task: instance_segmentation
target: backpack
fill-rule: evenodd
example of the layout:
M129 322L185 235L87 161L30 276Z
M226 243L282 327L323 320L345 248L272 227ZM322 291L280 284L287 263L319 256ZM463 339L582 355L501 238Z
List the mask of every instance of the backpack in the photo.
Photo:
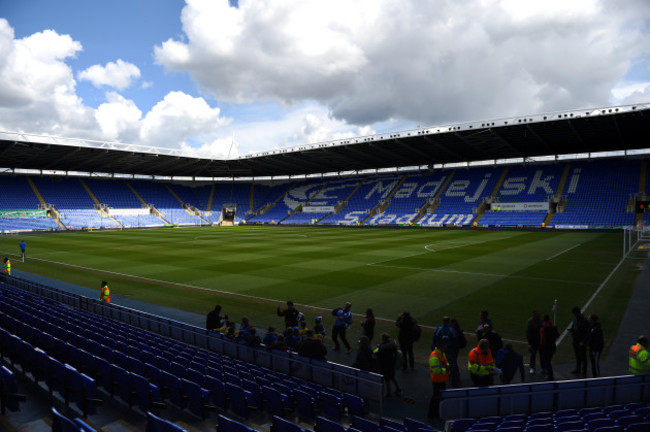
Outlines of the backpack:
M332 310L331 315L337 317L339 312L342 309L339 307L337 307Z

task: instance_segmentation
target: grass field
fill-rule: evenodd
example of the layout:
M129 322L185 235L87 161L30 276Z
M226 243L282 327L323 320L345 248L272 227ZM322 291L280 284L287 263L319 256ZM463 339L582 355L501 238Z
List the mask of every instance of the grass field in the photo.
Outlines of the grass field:
M377 330L396 334L394 319L407 309L425 326L437 326L444 315L456 316L466 331L474 331L480 309L489 309L496 330L506 339L524 341L525 323L533 308L549 314L554 298L558 300L558 326L562 331L571 320L570 307L590 303L586 311L598 313L610 342L620 320L638 272L633 262L624 262L616 273L610 276L622 258L622 233L545 232L291 227L216 227L37 234L20 237L6 236L0 239L0 253L16 255L21 237L27 241L29 258L24 264L14 259L14 268L97 289L102 279L108 280L113 293L204 314L220 303L233 320L247 314L257 327L280 326L283 320L275 315L275 307L290 299L304 312L310 325L315 315L323 315L328 329L331 324L330 309L350 300L359 323L366 308L371 306L380 320ZM431 332L426 330L418 348L427 354ZM355 323L349 339L354 341L361 328Z

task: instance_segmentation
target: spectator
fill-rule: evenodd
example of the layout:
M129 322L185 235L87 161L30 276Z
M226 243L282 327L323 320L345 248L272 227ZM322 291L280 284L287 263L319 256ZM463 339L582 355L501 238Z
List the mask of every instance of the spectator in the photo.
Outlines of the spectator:
M576 368L569 373L580 375L585 379L587 375L587 358L586 353L589 334L589 325L586 319L582 314L580 308L577 306L573 306L572 311L574 317L569 331L572 337L572 344L574 351L576 362Z
M554 381L554 375L551 362L556 350L556 342L559 337L559 333L554 323L550 321L550 316L546 313L543 317L542 326L540 330L540 352L542 369L547 375L547 380Z
M297 351L298 346L302 340L300 336L298 327L293 328L289 327L286 331L285 341L288 347L293 351Z
M439 417L439 406L441 398L441 391L445 389L446 383L449 379L449 370L447 358L445 354L445 351L447 347L447 337L441 337L436 342L435 348L430 355L429 360L430 377L433 388L433 395L429 405L428 418L433 419Z
M535 374L536 358L539 351L540 343L540 339L541 319L539 311L533 309L531 317L528 320L526 326L526 337L528 346L528 350L530 354L530 374ZM540 354L540 362L541 360L541 352Z
M376 371L375 363L375 359L372 351L369 338L366 336L362 335L359 340L359 349L357 353L357 357L355 361L352 366L359 369L374 372Z
M604 346L604 336L602 328L599 322L599 317L595 313L588 316L588 322L590 325L588 341L589 355L592 368L592 373L594 378L600 376L600 364L599 366L600 356Z
M476 332L477 337L477 341L483 338L484 328L485 324L488 324L492 329L492 322L490 318L489 319L489 314L488 310L484 309L485 310L481 310L480 314L479 321Z
M454 353L452 352L447 354L447 357L450 363L450 378L452 387L456 388L460 387L460 375L458 363L458 355L461 349L467 348L467 341L463 330L460 326L456 318L450 318L450 327L454 330L456 335L458 339L458 352ZM449 345L447 349L449 352Z
M242 317L239 329L239 334L238 339L243 339L249 334L250 330L251 327L249 318L246 316L242 316Z
M395 325L399 328L398 340L403 356L402 370L407 371L407 363L412 371L414 368L414 355L413 348L416 337L416 333L415 328L417 324L416 320L412 317L408 311L404 311L398 318Z
M498 333L492 329L489 324L484 324L483 339L487 339L490 344L490 350L495 354L503 347L503 343L502 339Z
M436 347L440 341L444 340L446 344L445 353L448 362L451 381L452 386L455 388L459 387L459 374L457 360L459 350L458 337L456 330L451 327L451 317L445 316L442 321L442 325L435 329L432 339L431 348L432 352L435 351Z
M650 341L646 335L640 335L637 341L637 344L631 347L629 351L629 372L635 375L646 375L650 374L650 353L647 351L650 345Z
M11 262L8 257L5 257L4 260L4 266L3 270L5 274L10 276L11 274ZM100 299L101 301L101 296Z
M226 328L225 332L225 336L232 340L234 340L237 338L238 334L236 327L236 323L233 321L234 322L229 322Z
M313 330L308 330L306 337L301 343L298 347L298 354L301 356L313 359L325 361L326 359L327 350L321 339L316 337Z
M322 339L326 334L325 328L323 325L322 320L322 316L319 316L315 317L315 323L313 328L313 332L315 336L319 337L322 341Z
M298 326L300 312L296 309L295 309L293 301L286 301L287 309L281 310L279 306L277 308L277 316L284 316L284 328L292 327Z
M489 341L486 339L481 339L476 347L471 350L468 355L468 368L473 385L479 387L489 386L493 384L493 375L496 369L490 348Z
M223 317L220 316L221 310L222 309L221 305L216 305L214 309L207 314L206 321L206 330L214 330L223 327Z
M389 333L383 333L381 336L381 343L375 348L374 353L378 359L380 375L382 374L386 387L386 397L390 397L391 393L391 383L394 383L396 395L402 393L400 386L395 378L395 371L397 356L397 344L391 339Z
M111 295L110 290L106 281L102 281L101 283L101 287L99 299L101 302L110 303L111 303ZM9 275L10 273L10 263L9 265ZM7 263L5 263L6 267Z
M346 338L346 332L347 328L351 325L353 317L351 311L351 303L348 301L343 309L339 308L336 311L336 319L333 328L332 334L332 338L335 344L334 349L336 351L340 349L338 338L340 337L343 343L347 350L347 353L350 354L352 350Z
M261 338L257 335L257 331L255 327L251 327L249 331L249 333L245 338L245 345L251 347L258 347L262 344Z
M267 332L262 340L262 342L267 348L277 340L278 336L276 332L274 327L270 326L269 328L268 326Z
M284 335L280 334L278 334L276 340L271 343L271 344L267 346L267 351L276 350L287 351L289 348L285 341L285 339Z
M525 382L525 373L523 360L523 356L515 352L511 344L507 344L506 346L498 350L497 353L495 363L496 367L502 370L501 379L502 384L510 384L516 373L518 370L520 372L521 382Z
M370 344L374 336L375 322L375 318L374 313L372 308L367 308L366 311L365 317L361 324L363 330L362 334L367 337Z
M299 321L299 334L301 337L301 338L305 337L307 332L306 321L303 319Z

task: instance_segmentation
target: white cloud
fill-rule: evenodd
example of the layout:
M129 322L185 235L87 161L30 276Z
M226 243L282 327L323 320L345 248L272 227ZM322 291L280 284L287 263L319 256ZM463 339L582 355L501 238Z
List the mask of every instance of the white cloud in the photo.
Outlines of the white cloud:
M220 108L211 108L203 98L196 98L181 92L169 92L162 101L157 103L144 117L140 131L140 143L158 147L177 147L190 138L204 142L213 140L216 136L217 131L223 126L231 121L220 116Z
M111 141L137 142L139 134L140 122L142 113L132 100L128 100L118 93L112 92L105 94L108 102L100 104L95 113L95 117L102 131L103 139Z
M79 79L90 81L96 87L108 86L113 87L119 90L123 90L131 85L133 80L138 79L141 74L140 69L132 63L126 62L119 58L116 62L109 62L104 66L98 65L94 65L79 73Z
M629 60L647 50L650 43L644 23L650 16L650 4L639 0L611 3L603 0L530 2L515 0L472 0L448 2L422 2L415 0L288 0L281 2L240 1L238 8L230 7L228 0L188 0L181 16L186 39L166 41L154 49L157 62L174 71L188 71L202 89L220 99L236 102L270 100L285 104L314 100L327 107L335 117L353 124L371 124L393 118L426 124L603 105L607 104L613 87L622 80L629 67Z

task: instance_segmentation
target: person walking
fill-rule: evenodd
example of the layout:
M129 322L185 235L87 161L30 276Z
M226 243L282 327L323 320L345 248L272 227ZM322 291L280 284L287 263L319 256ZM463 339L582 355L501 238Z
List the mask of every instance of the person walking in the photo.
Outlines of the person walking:
M101 283L101 287L99 299L101 302L110 303L111 299L110 290L106 281L102 281Z
M26 243L23 239L19 244L21 252L21 256L22 262L24 262L26 253Z
M403 357L402 370L406 371L408 366L412 371L414 368L414 353L413 348L416 337L416 333L415 328L417 324L416 320L412 317L408 311L404 311L398 318L395 325L399 328L398 340Z
M343 308L336 308L336 318L332 332L332 338L335 345L334 348L335 351L340 350L339 337L346 348L349 355L352 351L352 350L346 338L346 330L351 325L353 318L351 311L351 303L347 302Z
M391 382L395 387L395 393L401 395L402 391L395 377L395 371L397 356L397 344L390 337L389 333L382 333L381 338L381 343L375 348L374 353L377 357L379 365L379 372L383 377L386 387L386 397L390 397L391 393Z
M594 314L590 314L588 318L589 325L590 325L588 341L588 348L593 377L595 378L600 376L600 356L604 346L604 336L602 328L600 324L598 315Z
M554 374L552 366L552 358L556 351L556 342L559 337L559 332L547 313L543 317L542 326L540 330L540 347L541 365L542 369L547 375L547 380L552 381L554 380Z
M501 379L501 384L510 384L518 371L520 372L521 382L525 382L525 373L523 361L523 356L513 350L512 344L506 344L505 346L497 351L495 362L496 367L502 370Z
M447 345L447 338L442 338L436 341L436 345L434 349L431 353L429 359L430 378L433 386L433 395L430 403L427 417L430 419L439 418L439 408L441 397L441 391L446 388L446 384L450 377L449 366L445 352Z
M650 345L650 341L646 335L640 335L636 344L630 348L629 355L629 372L635 375L646 375L650 374L650 353L648 349Z
M530 355L529 366L530 367L529 374L535 374L536 358L539 352L540 344L540 331L542 322L539 311L533 309L531 317L528 320L526 326L526 338ZM540 364L541 362L541 352L540 354Z

